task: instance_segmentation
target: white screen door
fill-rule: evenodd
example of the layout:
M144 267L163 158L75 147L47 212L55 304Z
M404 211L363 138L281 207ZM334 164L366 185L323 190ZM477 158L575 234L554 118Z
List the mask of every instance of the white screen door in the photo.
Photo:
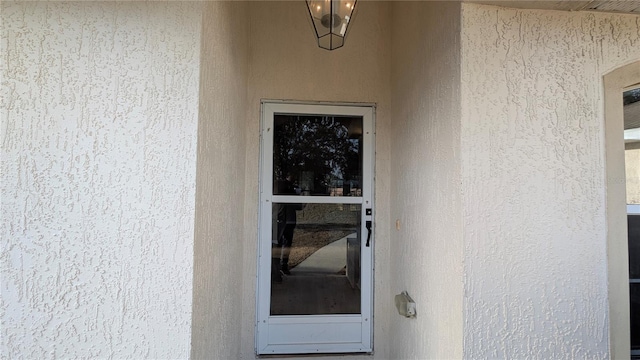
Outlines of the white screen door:
M287 354L372 352L372 283L373 215L374 107L369 105L315 105L262 101L259 251L256 342L257 354Z

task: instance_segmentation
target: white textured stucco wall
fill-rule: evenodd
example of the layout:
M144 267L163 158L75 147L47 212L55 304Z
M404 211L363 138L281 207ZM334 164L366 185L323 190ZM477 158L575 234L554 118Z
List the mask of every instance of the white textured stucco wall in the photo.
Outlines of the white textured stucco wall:
M247 2L227 2L214 1L206 3L203 13L203 20L198 141L195 242L194 247L194 274L192 359L238 359L240 350L240 334L242 319L254 320L244 314L250 313L243 301L244 297L254 298L253 294L243 294L243 282L254 277L255 273L247 272L243 264L245 247L255 247L254 242L246 242L245 227L256 228L256 221L248 224L244 222L245 182L245 128L248 62L248 23L246 19Z
M602 75L640 57L640 21L637 16L505 9L464 3L460 24L460 4L361 2L345 47L330 53L317 47L302 2L122 3L2 2L2 159L1 356L21 358L86 357L97 358L254 358L255 290L260 98L377 103L376 188L375 358L606 358L608 351ZM401 319L393 306L393 295L407 289L418 304L418 319ZM195 198L197 126L198 186ZM401 230L391 230L398 218Z
M399 229L392 230L390 236L392 293L397 294L406 290L417 304L417 319L406 319L396 313L392 314L390 337L388 343L392 359L458 359L462 357L462 306L463 302L461 189L460 182L460 4L455 2L430 2L398 2L393 4L392 99L393 108L391 126L391 223L399 222Z
M464 331L464 358L607 358L609 354L607 295L607 250L605 205L604 128L602 76L612 70L640 58L640 17L628 15L504 9L496 7L465 4L463 8L462 49L462 173L464 218L465 290Z
M390 25L388 14L390 4L385 2L360 2L344 47L330 52L319 48L303 2L277 2L267 1L251 3L249 10L250 18L250 67L248 83L247 140L245 219L244 273L242 348L242 359L254 359L255 291L258 198L260 105L261 98L319 101L362 102L377 102L376 127L376 145L375 278L375 311L374 336L375 358L387 359L393 356L388 353L388 320L393 311L393 298L389 291L389 172L390 70Z
M1 2L2 91L2 159L1 352L3 358L185 358L189 356L191 317L192 267L199 56L200 4L190 3Z

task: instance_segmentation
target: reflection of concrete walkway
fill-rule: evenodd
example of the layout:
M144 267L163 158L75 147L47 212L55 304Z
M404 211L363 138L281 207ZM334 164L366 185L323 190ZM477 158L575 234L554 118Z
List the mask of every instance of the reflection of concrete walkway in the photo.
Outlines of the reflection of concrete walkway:
M335 241L318 250L298 265L290 270L294 274L309 274L313 273L320 274L335 274L343 270L347 263L347 238L354 235L350 234L341 239Z
M342 275L335 275L323 274L319 276L311 273L306 274L300 272L293 276L287 276L282 283L272 283L271 294L271 315L304 315L327 314L360 314L360 290L352 288L346 277Z

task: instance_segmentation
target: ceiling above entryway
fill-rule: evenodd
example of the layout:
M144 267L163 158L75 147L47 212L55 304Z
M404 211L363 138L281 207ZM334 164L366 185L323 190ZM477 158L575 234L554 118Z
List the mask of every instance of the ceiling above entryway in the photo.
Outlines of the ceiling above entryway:
M470 0L469 2L518 8L539 9L575 11L593 11L612 12L623 13L640 14L640 1L635 0L623 1L536 1L494 1Z

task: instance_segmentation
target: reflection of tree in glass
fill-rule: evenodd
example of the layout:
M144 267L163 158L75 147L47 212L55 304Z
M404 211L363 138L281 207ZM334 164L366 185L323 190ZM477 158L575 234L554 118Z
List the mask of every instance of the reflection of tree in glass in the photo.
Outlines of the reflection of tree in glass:
M640 88L636 88L638 89L634 89L624 92L623 95L623 104L626 105L640 101Z
M277 115L275 119L274 148L274 179L284 179L287 174L292 174L295 178L304 172L313 175L313 183L314 193L326 193L327 188L357 177L360 171L360 156L359 147L361 134L349 134L349 124L362 119L319 116Z

